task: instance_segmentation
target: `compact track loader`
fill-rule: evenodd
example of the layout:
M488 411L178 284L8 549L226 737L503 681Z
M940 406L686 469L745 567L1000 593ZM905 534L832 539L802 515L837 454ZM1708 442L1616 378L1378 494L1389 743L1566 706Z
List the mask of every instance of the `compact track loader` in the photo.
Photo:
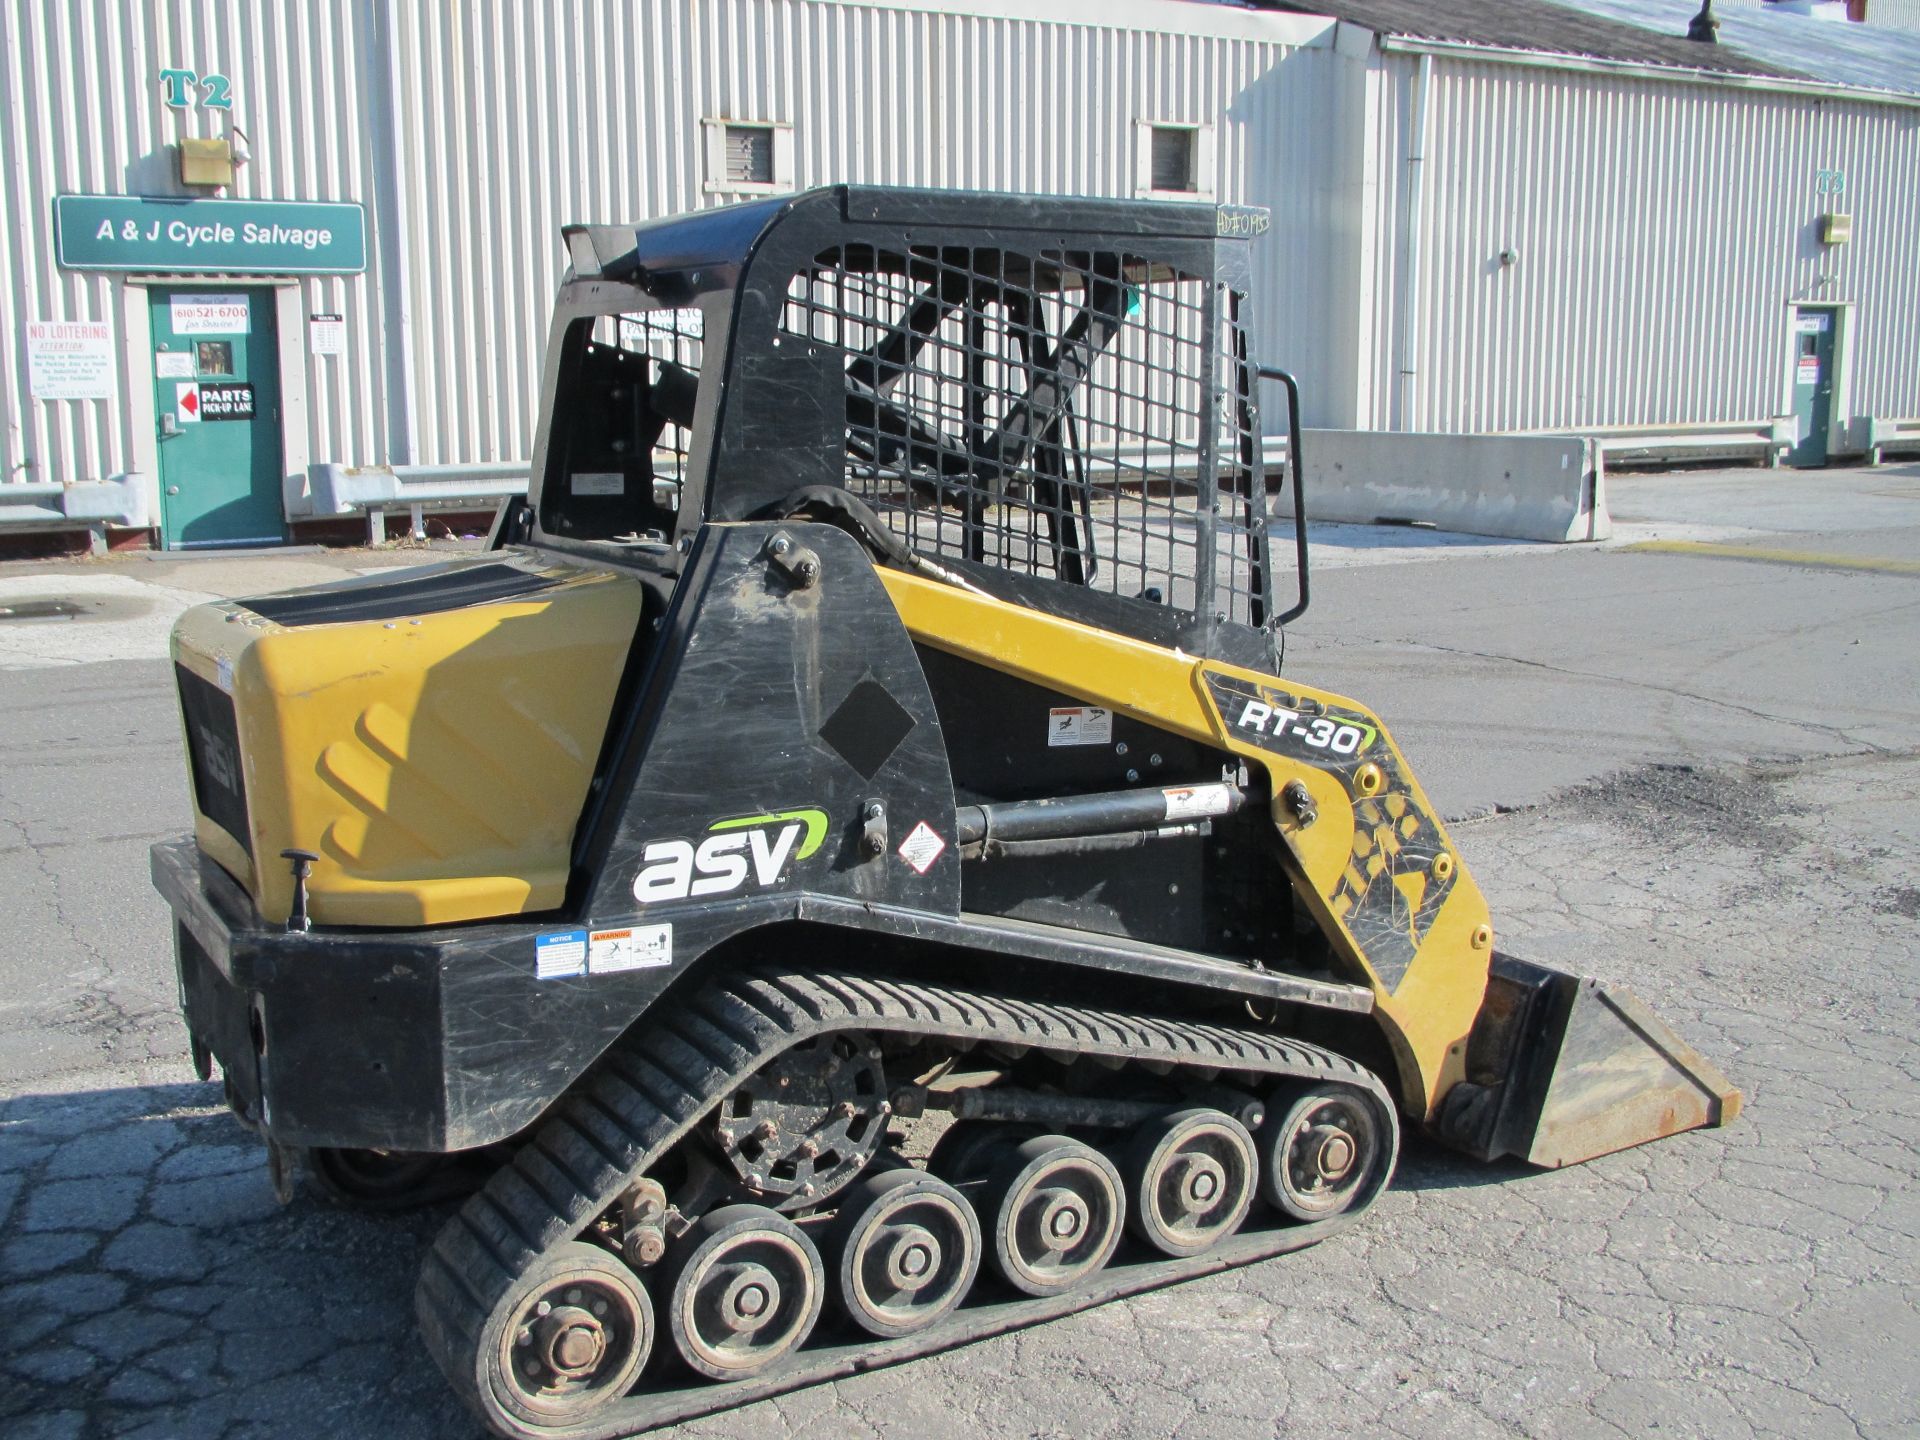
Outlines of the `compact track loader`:
M175 916L180 989L196 1062L266 1140L279 1183L301 1169L335 1197L379 1207L468 1192L425 1258L416 1307L428 1348L460 1396L501 1436L616 1436L1042 1320L1114 1297L1303 1247L1357 1221L1389 1182L1404 1125L1476 1155L1558 1166L1734 1116L1739 1093L1628 994L1499 953L1482 893L1380 719L1281 670L1281 630L1307 603L1297 393L1287 377L1287 469L1268 469L1248 327L1260 210L840 187L635 226L570 228L530 494L502 511L486 553L371 579L190 611L173 640L196 810L194 835L155 847L153 873ZM1269 543L1272 511L1292 516L1293 546Z

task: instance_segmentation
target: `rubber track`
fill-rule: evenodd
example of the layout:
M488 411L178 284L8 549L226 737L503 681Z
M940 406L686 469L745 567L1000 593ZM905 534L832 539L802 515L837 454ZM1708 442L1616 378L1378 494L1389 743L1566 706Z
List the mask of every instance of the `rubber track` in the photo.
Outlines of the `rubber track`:
M556 1434L505 1417L480 1395L479 1339L487 1316L542 1253L582 1232L707 1111L775 1055L802 1040L846 1029L1032 1047L1071 1054L1167 1062L1180 1067L1339 1082L1370 1090L1391 1111L1393 1101L1367 1069L1319 1047L1257 1031L1027 1001L865 975L748 971L702 989L644 1017L543 1120L531 1138L443 1228L426 1258L416 1293L416 1313L429 1350L463 1401L501 1434ZM591 1433L621 1433L597 1423Z

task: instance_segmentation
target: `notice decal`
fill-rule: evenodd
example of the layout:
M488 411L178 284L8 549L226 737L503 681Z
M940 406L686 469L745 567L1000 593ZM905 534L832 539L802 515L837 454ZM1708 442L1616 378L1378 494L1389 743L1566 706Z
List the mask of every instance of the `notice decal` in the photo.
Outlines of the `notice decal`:
M575 472L571 477L571 492L578 496L621 496L625 491L625 475L620 472Z
M176 384L176 403L175 407L178 419L182 423L198 423L202 419L200 393L200 388L197 383L188 382Z
M672 928L671 923L623 927L588 932L587 969L590 975L668 966L672 965Z
M1047 743L1049 747L1111 744L1113 732L1113 714L1111 710L1097 707L1056 707L1049 710Z
M588 932L583 929L536 936L536 979L564 978L581 976L586 972L588 947Z

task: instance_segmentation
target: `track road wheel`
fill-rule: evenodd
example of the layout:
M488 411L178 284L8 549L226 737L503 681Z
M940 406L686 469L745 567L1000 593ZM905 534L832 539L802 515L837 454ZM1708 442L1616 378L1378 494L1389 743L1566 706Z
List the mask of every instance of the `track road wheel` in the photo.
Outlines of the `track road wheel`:
M1002 1157L984 1186L981 1208L990 1229L988 1257L994 1271L1016 1289L1036 1297L1066 1292L1098 1271L1112 1255L1124 1226L1126 1205L1122 1178L1112 1162L1091 1147L1063 1136L1045 1135L1024 1141Z
M447 1157L438 1154L366 1149L313 1148L306 1152L308 1173L315 1186L329 1201L346 1207L372 1211L404 1210L439 1198L446 1190Z
M1001 1155L1015 1144L1040 1133L1035 1127L975 1119L955 1121L940 1137L927 1158L926 1171L955 1186L982 1178L991 1171Z
M1288 1216L1299 1221L1321 1220L1369 1205L1390 1178L1395 1163L1399 1137L1398 1121L1391 1108L1364 1090L1340 1084L1314 1084L1303 1089L1278 1092L1271 1099L1259 1143L1262 1196Z
M697 1374L720 1381L760 1374L798 1350L809 1336L821 1312L824 1291L822 1261L812 1241L791 1221L763 1205L736 1204L713 1211L694 1224L668 1254L667 1326L680 1355Z
M567 1241L539 1259L493 1309L481 1333L481 1359L488 1390L501 1407L518 1420L535 1426L558 1427L582 1423L630 1389L651 1349L654 1332L653 1307L639 1279L617 1257L591 1244Z
M1244 1221L1252 1202L1260 1169L1252 1136L1243 1124L1220 1110L1192 1109L1156 1119L1137 1130L1120 1165L1127 1180L1128 1226L1141 1240L1165 1255L1181 1257L1199 1254L1235 1232Z
M963 1299L976 1277L981 1257L980 1225L966 1199L940 1178L908 1168L868 1175L841 1195L839 1212L825 1245L839 1306L860 1329L884 1339L914 1333L944 1317Z

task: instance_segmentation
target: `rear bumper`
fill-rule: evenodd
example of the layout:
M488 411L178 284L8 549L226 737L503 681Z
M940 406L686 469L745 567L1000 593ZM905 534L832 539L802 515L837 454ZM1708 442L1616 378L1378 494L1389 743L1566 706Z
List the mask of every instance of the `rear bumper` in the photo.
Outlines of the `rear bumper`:
M533 1123L657 999L662 990L719 939L773 917L735 902L675 922L676 965L570 978L538 978L538 936L576 926L553 918L391 930L334 929L292 934L261 919L246 891L187 836L151 850L153 882L172 910L181 1006L192 1038L221 1063L236 1109L280 1144L443 1153L477 1148L509 1138Z
M172 910L181 1009L193 1041L219 1061L236 1111L282 1144L435 1151L458 1147L448 1115L442 1016L443 991L439 947L390 934L351 937L287 934L260 921L246 892L187 838L156 845L151 853L152 880Z

